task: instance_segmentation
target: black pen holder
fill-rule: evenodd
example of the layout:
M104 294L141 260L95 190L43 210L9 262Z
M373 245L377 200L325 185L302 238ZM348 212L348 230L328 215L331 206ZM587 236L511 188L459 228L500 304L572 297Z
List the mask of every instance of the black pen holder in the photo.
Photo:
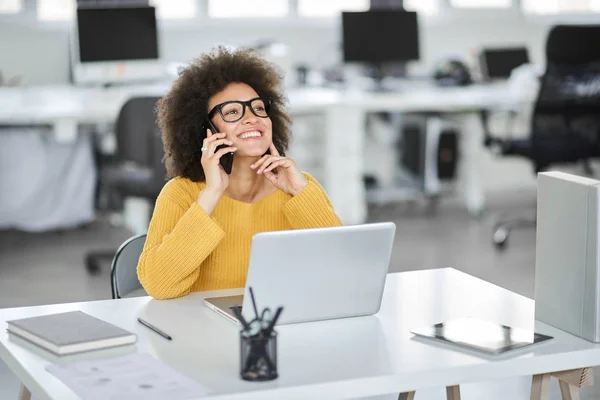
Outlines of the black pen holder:
M241 378L248 381L267 381L276 379L278 377L277 366L277 333L274 331L267 337L261 334L250 336L243 330L240 335L240 370Z

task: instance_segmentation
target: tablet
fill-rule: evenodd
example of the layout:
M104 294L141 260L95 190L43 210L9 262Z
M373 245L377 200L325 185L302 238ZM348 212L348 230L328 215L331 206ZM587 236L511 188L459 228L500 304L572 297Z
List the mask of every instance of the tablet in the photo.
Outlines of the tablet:
M439 341L482 352L491 355L496 355L504 353L508 351L522 348L551 339L553 337L523 329L511 327L480 319L474 318L462 318L440 323L427 327L411 330L411 333L421 337Z

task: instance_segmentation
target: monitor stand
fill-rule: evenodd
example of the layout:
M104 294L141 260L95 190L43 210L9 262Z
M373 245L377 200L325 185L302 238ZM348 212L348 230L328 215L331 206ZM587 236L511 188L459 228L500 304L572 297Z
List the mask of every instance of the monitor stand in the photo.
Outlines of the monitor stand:
M367 91L378 93L387 93L391 92L396 91L396 90L384 85L383 82L383 78L375 78L374 81L374 85Z
M386 77L401 78L406 78L406 72L405 63L396 62L398 63L384 63L372 64L372 77L374 81L374 87L370 91L379 93L392 92L396 92L401 89L397 87L388 87L384 85L384 81Z

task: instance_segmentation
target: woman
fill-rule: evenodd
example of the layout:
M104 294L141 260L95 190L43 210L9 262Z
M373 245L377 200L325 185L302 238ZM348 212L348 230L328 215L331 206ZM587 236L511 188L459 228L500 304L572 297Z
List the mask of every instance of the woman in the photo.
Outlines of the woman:
M284 108L284 98L281 90L282 78L273 65L248 50L231 51L220 48L211 54L206 54L191 62L174 83L170 91L157 105L158 122L163 134L168 178L173 178L166 184L158 197L145 244L137 269L140 282L149 294L158 299L176 298L197 291L244 287L246 278L252 236L258 232L335 226L342 225L323 189L313 177L301 171L293 160L284 156L290 137L290 119ZM222 158L231 160L231 152L234 156L231 171L227 173L221 164Z

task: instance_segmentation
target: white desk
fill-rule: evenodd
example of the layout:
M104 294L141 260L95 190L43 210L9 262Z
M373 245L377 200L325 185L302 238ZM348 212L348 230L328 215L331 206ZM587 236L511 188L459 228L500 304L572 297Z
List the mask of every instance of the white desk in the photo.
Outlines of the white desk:
M325 146L324 185L339 215L346 224L363 223L366 218L366 196L363 182L365 123L367 113L383 111L413 113L431 112L456 114L461 121L464 137L462 148L465 202L471 214L477 215L484 209L484 197L479 175L479 158L481 154L482 130L477 111L483 108L497 108L516 107L525 102L530 102L533 94L517 95L506 85L474 86L463 88L442 88L420 85L397 92L383 93L317 88L295 89L288 91L291 115L312 114L322 114L325 118ZM121 107L128 98L135 95L162 95L169 89L169 83L152 85L119 86L108 88L81 88L66 86L54 86L31 88L0 88L0 124L48 124L53 126L56 137L65 141L73 138L77 131L77 125L83 123L114 123Z
M11 339L2 327L6 320L73 310L80 310L137 333L139 338L137 351L148 353L211 389L215 399L357 398L465 383L531 375L590 366L600 364L600 346L534 321L534 304L531 300L453 269L440 269L393 274L388 275L381 311L376 316L283 326L278 327L279 379L266 383L251 383L240 380L238 371L239 339L237 326L202 305L202 298L216 292L196 293L176 300L156 301L148 297L32 307L0 310L0 357L38 399L72 400L76 398L72 392L43 368L52 360L34 347L16 339ZM530 329L554 336L554 340L495 360L414 339L408 329L463 316L486 318L500 323ZM172 336L174 341L168 341L135 322L140 315ZM120 354L136 349L136 347L71 356L71 360ZM227 290L221 294L241 293L241 290ZM528 392L518 399L529 398Z
M326 113L327 155L326 175L327 191L336 195L332 200L337 208L342 206L343 215L362 223L366 217L365 189L363 181L366 115L371 112L438 113L452 114L461 123L462 132L460 153L463 160L460 174L464 184L463 196L465 204L471 215L479 216L485 207L485 200L480 176L483 135L483 129L479 115L480 109L518 109L533 101L534 92L522 93L513 92L508 85L500 85L460 87L439 87L424 85L420 85L395 92L365 92L348 90L340 92L341 98L339 102L330 106ZM340 165L339 160L345 160L344 164ZM353 198L353 204L347 201Z

